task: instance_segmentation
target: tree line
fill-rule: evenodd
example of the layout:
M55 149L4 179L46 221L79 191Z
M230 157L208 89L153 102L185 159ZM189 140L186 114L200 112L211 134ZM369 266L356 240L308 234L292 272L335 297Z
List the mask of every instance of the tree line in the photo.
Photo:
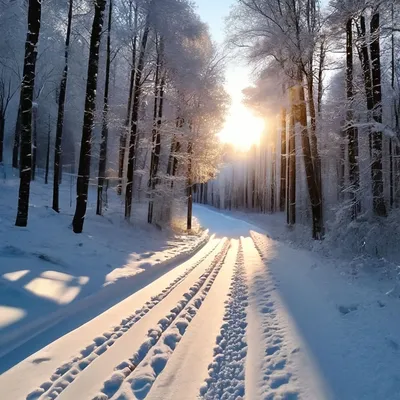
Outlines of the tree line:
M215 135L221 127L228 100L223 84L224 59L211 41L207 26L201 22L192 3L185 0L70 0L66 2L31 0L9 0L0 4L0 34L8 36L0 46L0 162L4 162L4 155L9 155L14 168L19 169L20 180L16 226L26 226L28 222L30 187L38 164L45 168L45 183L48 183L49 169L53 176L52 209L60 213L60 187L64 165L71 165L70 171L76 174L76 205L72 225L74 233L82 233L87 207L90 182L97 181L97 215L103 215L109 184L114 188L125 204L125 219L131 219L134 197L143 190L148 198L148 222L162 225L170 222L174 201L185 201L187 205L187 230L191 229L192 186L214 176L220 161L221 151L215 144ZM24 41L21 29L27 33Z
M327 229L340 230L366 219L381 224L388 215L398 209L400 197L400 171L399 158L400 68L398 27L400 23L399 2L395 0L334 0L328 5L312 0L239 0L229 18L231 48L253 65L255 84L244 90L245 102L260 116L265 118L267 129L261 140L259 148L254 148L239 162L227 158L222 174L214 181L208 183L207 195L200 196L199 201L212 203L223 208L241 208L267 212L281 211L286 213L286 221L290 227L298 223L311 225L313 239L322 239Z

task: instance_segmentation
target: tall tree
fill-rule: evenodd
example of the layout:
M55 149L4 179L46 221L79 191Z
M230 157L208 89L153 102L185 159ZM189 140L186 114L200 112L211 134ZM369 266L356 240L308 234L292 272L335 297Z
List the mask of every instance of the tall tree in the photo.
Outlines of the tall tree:
M387 216L384 194L383 170L382 159L382 139L383 137L381 128L382 122L382 95L381 76L380 53L380 17L379 10L375 9L370 22L370 31L371 35L370 50L372 69L372 93L374 105L372 117L376 124L373 128L372 137L372 163L371 170L372 178L373 210L376 215L381 216Z
M106 3L106 0L94 0L95 12L92 25L89 54L85 104L79 164L77 183L77 197L75 214L73 220L73 231L76 233L82 233L84 221L87 206L88 190L90 174L91 152L92 131L94 118L97 83L99 53L100 41Z
M49 114L48 122L48 126L47 145L46 156L45 175L45 184L48 184L49 167L50 159L50 150L51 132L51 123L50 116Z
M9 104L17 90L12 88L12 80L10 79L6 80L5 76L3 74L0 78L0 163L4 162L3 161L4 142L5 128L6 115Z
M154 111L153 120L152 143L152 150L150 168L149 188L150 190L150 199L148 207L148 222L152 224L153 216L153 212L154 204L153 200L154 192L156 186L159 161L161 150L161 133L160 135L161 122L163 114L164 89L166 76L162 69L163 65L162 61L163 53L163 40L161 37L158 51L155 78L155 88ZM160 83L159 78L160 72L162 76Z
M134 170L136 146L138 129L138 121L141 92L142 89L141 84L142 75L144 67L144 62L147 44L150 28L150 22L148 14L146 21L142 37L138 63L135 75L131 120L130 132L129 151L127 173L127 182L125 198L125 218L129 220L131 215L133 190L133 184Z
M351 206L352 210L351 213L352 219L355 219L360 211L360 202L358 198L359 194L359 177L358 154L358 131L354 124L354 116L353 105L354 101L353 78L353 35L352 18L349 18L346 23L346 94L347 102L346 125L345 129L347 134L348 146L349 175L350 193L352 205Z
M12 164L13 168L19 168L19 153L20 149L21 131L21 111L19 107L17 114L17 116L14 133L13 147L12 160Z
M295 93L293 87L289 89L290 93L290 98L291 110L289 122L289 132L288 155L288 183L287 220L288 225L294 225L296 222L296 147L295 124L295 115L297 111L295 103Z
M281 174L280 191L280 211L285 211L286 195L286 189L287 157L287 153L286 149L287 143L286 120L286 109L282 106L281 117L281 169L280 176Z
M20 159L21 167L18 206L16 221L16 226L22 227L27 226L30 191L31 172L32 164L31 132L32 126L32 103L34 88L37 53L37 45L40 33L41 19L41 0L29 0L28 11L28 26L25 47L25 54L23 72L23 78L21 86L20 106L19 106L21 118L21 150Z
M59 91L57 120L55 144L53 178L53 198L52 207L54 211L59 212L59 187L61 175L60 172L62 145L62 139L64 120L64 112L66 95L66 91L68 75L69 63L68 64L71 31L73 12L73 0L69 0L68 16L64 55L64 67L60 83Z
M122 193L122 183L125 157L125 153L127 141L127 133L129 129L132 110L133 93L134 87L136 68L136 49L137 45L138 23L138 6L137 3L134 9L133 8L134 18L133 32L132 47L132 55L130 71L128 102L127 103L127 111L125 120L124 125L121 131L120 138L119 148L118 171L118 185L117 192L120 196ZM129 5L130 9L130 15L129 22L131 25L132 13L132 9L133 5L131 0Z
M38 144L37 139L37 123L38 105L37 103L33 103L32 112L32 161L31 176L31 180L35 180L36 173L37 153L37 148Z
M108 127L109 91L110 70L111 60L111 35L112 13L112 0L109 0L109 10L108 21L107 36L106 59L106 63L105 84L103 104L102 127L100 148L99 167L98 179L97 202L96 214L102 215L103 201L103 189L105 181L105 176L107 160Z
M193 188L192 165L192 156L193 148L191 140L190 142L189 140L187 149L188 155L187 179L187 231L191 232L192 226L192 217L193 199L192 194Z

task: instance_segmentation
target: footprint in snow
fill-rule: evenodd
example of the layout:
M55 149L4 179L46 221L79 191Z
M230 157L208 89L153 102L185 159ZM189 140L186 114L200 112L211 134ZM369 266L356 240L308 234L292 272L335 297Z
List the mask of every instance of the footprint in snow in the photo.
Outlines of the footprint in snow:
M388 338L385 338L386 341L389 346L395 350L399 350L400 346L396 341L392 339L387 337Z
M347 305L349 306L342 305L338 306L338 309L341 314L345 315L357 310L358 309L358 305L356 304L352 305Z

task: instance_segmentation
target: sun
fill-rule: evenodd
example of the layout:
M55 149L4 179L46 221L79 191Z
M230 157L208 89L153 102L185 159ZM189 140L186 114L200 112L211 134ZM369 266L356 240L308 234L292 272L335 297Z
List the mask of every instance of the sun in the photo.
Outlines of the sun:
M258 145L265 126L264 120L253 115L251 111L246 108L242 103L237 105L234 105L230 108L229 113L226 118L225 124L219 135L219 137L222 142L232 144L237 150L247 151L254 145Z
M254 145L258 145L262 134L265 128L265 123L263 119L256 116L243 104L243 94L242 90L251 84L249 78L247 69L240 66L235 66L228 69L226 76L226 82L225 87L231 98L231 105L227 114L224 126L218 135L221 142L232 144L238 150L243 151L247 151Z

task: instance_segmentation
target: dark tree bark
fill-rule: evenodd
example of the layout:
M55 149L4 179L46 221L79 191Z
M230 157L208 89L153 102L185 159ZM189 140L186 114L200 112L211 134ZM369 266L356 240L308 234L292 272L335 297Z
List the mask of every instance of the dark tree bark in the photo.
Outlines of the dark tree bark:
M164 88L165 84L165 73L161 80L159 92L159 101L157 121L156 130L155 135L153 139L153 152L152 156L151 179L151 189L153 193L158 182L157 175L159 166L159 162L161 151L161 135L160 130L163 113ZM153 213L153 199L149 203L149 223L153 222L152 221Z
M372 69L373 99L374 104L373 111L373 118L377 125L373 130L372 135L372 165L371 169L373 202L373 210L376 215L381 216L386 216L387 214L384 196L383 167L382 166L382 132L379 127L382 123L382 98L381 77L380 54L380 16L377 10L372 16L370 24L371 40L370 49Z
M272 155L271 175L271 211L272 213L275 212L275 199L276 193L275 195L276 189L276 163L275 152L275 148L273 148Z
M187 204L187 231L190 231L192 227L192 210L193 206L192 191L192 144L189 140L188 147L188 161L187 182L187 199L188 197Z
M359 186L359 176L358 153L358 131L354 124L353 99L354 101L353 78L353 49L352 26L352 19L350 18L346 24L346 96L348 104L347 106L346 121L346 131L348 142L349 177L351 202L352 202L352 208L351 215L352 219L356 218L360 211L360 202L358 198Z
M3 114L2 109L0 112L0 163L4 162L3 161L3 146L4 140L5 122L5 118Z
M307 184L311 205L312 215L313 239L322 239L322 204L321 193L319 184L320 180L313 161L313 153L312 144L310 144L309 136L307 126L307 114L305 102L304 89L300 83L297 88L298 92L297 98L298 100L298 121L301 127L301 136Z
M32 115L33 121L32 141L33 139L32 148L32 165L31 180L35 180L36 174L37 153L37 108L36 104L34 108L33 106Z
M158 40L156 36L156 43L157 53L156 66L154 80L154 96L153 117L153 121L151 149L150 174L149 178L148 185L150 191L149 195L150 197L148 205L148 223L152 224L153 214L153 195L154 197L153 188L154 190L153 183L155 176L154 171L156 138L157 136L157 120L158 112L159 94L160 90L159 83L160 67L161 58Z
M316 123L317 121L316 116L316 112L314 98L314 80L312 68L310 72L307 76L307 82L308 96L307 96L310 118L310 134L309 134L311 141L311 158L315 175L317 181L316 184L321 188L321 159L319 155L317 138L316 131L317 128ZM305 103L304 106L300 103L301 110L306 112Z
M39 38L41 19L41 0L29 0L27 36L25 46L25 54L23 72L23 78L21 87L20 104L19 108L21 116L21 146L20 161L21 165L18 210L16 220L16 226L27 227L30 190L31 173L32 163L31 133L32 125L32 105L35 77L35 71L37 55L37 43Z
M389 160L390 168L389 172L390 186L390 207L393 207L395 194L394 168L394 160L393 156L394 150L394 146L397 150L397 145L393 146L393 141L391 137L389 140ZM391 39L391 83L392 93L395 94L395 75L396 71L395 58L395 51L394 25L394 5L392 2L391 11L392 28ZM396 101L397 100L393 99L393 111L394 123L396 131L398 132L398 111L396 105Z
M295 89L292 87L290 90L290 96L291 110L289 122L289 132L288 155L288 186L287 193L288 191L287 212L287 223L290 225L294 225L296 222L296 157L295 134L295 115L297 111L297 104L295 104Z
M53 198L52 207L54 211L59 212L59 185L61 182L61 164L62 140L66 92L69 65L68 64L71 30L73 11L73 0L69 0L69 6L67 28L65 41L64 60L64 68L61 79L60 84L58 102L58 107L56 131L53 175Z
M16 92L16 90L12 91L11 88L11 82L12 84L11 77L8 81L8 85L7 86L3 76L0 79L0 163L3 163L4 141L5 129L6 113L10 102L12 98Z
M360 23L358 29L358 38L360 42L359 55L361 66L362 67L364 84L366 95L366 101L368 113L368 120L372 119L371 118L371 114L373 110L374 106L373 93L371 73L371 65L368 50L368 46L366 36L366 25L365 18L362 14L360 17ZM372 142L371 133L369 133L369 146L370 154L372 157Z
M287 166L286 141L286 134L287 136L286 129L286 109L282 107L281 116L281 173L280 196L280 211L285 211L286 195L286 182Z
M129 151L127 173L127 182L125 198L125 218L129 220L131 215L132 203L134 170L136 147L138 127L138 118L141 93L141 81L144 65L144 61L150 27L149 24L149 18L147 18L142 37L137 69L136 70L134 87L131 119Z
M45 177L45 184L48 184L49 164L50 158L50 147L51 133L51 129L50 116L49 114L48 126L47 145L46 158Z
M16 123L15 128L13 145L12 164L13 168L19 168L19 153L20 147L21 127L21 114L20 107L18 110ZM22 92L22 87L21 90Z
M111 35L112 13L112 0L109 0L109 10L108 21L107 36L106 59L105 87L104 91L103 106L102 125L100 149L99 162L98 183L96 215L102 215L103 203L103 189L105 181L107 158L108 130L108 108L109 86L110 76L111 54Z
M132 43L132 56L130 76L129 94L128 98L127 111L125 122L120 135L119 157L118 168L118 178L119 178L117 190L117 194L120 195L122 194L122 184L123 174L125 155L127 140L127 133L130 125L130 121L132 110L133 91L134 87L136 68L136 56L137 34L137 25L138 11L136 5L134 12L135 17L134 28L134 35Z
M92 26L89 55L85 105L80 154L77 184L77 197L75 214L73 220L73 231L76 233L82 233L84 221L87 206L88 190L90 174L91 150L92 133L95 109L98 67L101 32L103 23L106 0L95 0L95 12Z
M204 202L203 193L204 195L204 183L201 183L200 186L200 203L203 204Z
M325 62L326 51L325 48L325 44L324 39L321 43L320 48L319 64L318 71L318 87L317 104L317 108L318 116L320 116L322 109L323 86L323 73Z
M173 177L175 176L177 171L178 165L178 159L176 156L180 151L181 146L179 140L178 142L175 135L174 135L171 142L170 154L169 157L167 169L167 174ZM179 116L176 120L176 127L178 128L182 128L184 123L184 119L180 117ZM171 179L171 188L173 188L173 179Z

